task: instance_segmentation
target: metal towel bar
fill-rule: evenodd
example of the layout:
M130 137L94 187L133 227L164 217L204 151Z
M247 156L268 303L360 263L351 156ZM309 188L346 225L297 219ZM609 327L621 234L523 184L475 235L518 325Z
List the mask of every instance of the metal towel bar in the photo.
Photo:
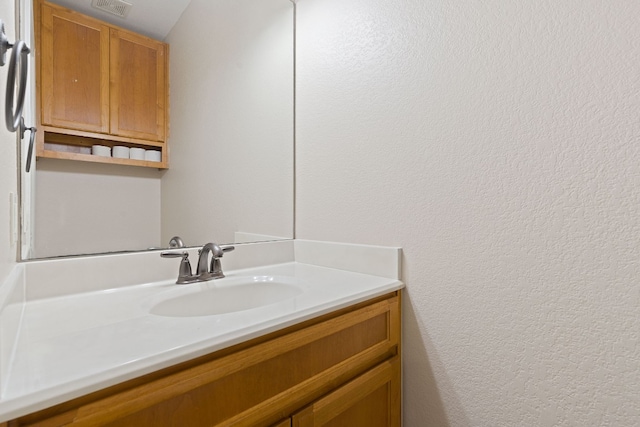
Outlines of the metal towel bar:
M14 44L9 43L4 30L4 23L0 20L0 67L6 63L6 53L8 49L12 49L8 72L5 102L5 120L7 129L12 133L19 129L24 103L27 83L28 67L28 57L30 50L24 41L19 40ZM14 108L14 101L16 82L16 70L19 64L19 69L17 85L18 87L18 95Z

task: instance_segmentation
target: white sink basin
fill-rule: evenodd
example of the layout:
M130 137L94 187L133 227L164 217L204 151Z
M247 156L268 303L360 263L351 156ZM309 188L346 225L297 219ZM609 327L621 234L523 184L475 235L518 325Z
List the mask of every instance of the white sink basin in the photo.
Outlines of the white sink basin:
M276 303L300 295L302 291L293 278L273 276L244 276L242 277L230 277L202 283L182 285L175 285L180 287L164 294L161 300L151 307L149 312L155 315L173 317L186 317L216 315L241 311L252 309Z

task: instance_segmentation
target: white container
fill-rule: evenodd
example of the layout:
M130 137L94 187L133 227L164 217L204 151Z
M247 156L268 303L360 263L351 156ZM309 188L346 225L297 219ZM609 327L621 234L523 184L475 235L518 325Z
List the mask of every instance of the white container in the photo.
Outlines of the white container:
M93 145L91 151L92 151L92 155L106 157L111 157L111 148L107 146L99 145Z
M121 146L114 146L112 149L112 154L114 158L118 158L129 159L130 154L130 150L129 147Z
M161 160L161 152L157 150L146 150L145 153L145 160L149 161L160 162Z
M141 148L131 148L130 151L130 157L131 159L140 160L145 160L145 150Z

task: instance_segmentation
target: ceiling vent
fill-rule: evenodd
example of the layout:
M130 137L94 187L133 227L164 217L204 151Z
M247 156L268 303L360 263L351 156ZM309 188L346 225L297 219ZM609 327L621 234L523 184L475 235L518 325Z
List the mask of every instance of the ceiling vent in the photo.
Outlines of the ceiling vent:
M115 15L124 18L127 16L132 6L132 4L122 0L92 0L92 7L96 9L104 11Z

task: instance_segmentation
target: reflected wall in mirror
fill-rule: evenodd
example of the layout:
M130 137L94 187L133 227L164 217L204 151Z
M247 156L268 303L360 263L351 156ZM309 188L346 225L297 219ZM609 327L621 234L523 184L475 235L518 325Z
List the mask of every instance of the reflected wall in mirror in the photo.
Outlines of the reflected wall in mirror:
M289 0L191 0L164 39L170 46L169 168L163 171L138 167L41 158L29 174L22 172L23 230L23 259L166 247L172 235L180 235L187 245L194 246L210 241L225 244L293 237L293 3ZM148 17L163 10L157 0L149 1ZM59 0L53 2L69 7L79 1ZM99 11L92 16L106 20ZM126 29L125 20L118 24ZM40 113L33 107L34 116Z

